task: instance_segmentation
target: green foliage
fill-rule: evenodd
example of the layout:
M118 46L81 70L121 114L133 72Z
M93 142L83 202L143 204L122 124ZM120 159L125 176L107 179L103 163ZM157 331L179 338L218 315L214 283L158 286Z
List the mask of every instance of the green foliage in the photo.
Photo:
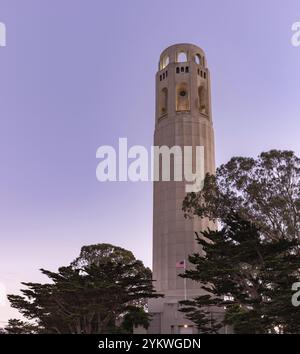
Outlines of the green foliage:
M246 334L264 333L263 328L261 328L261 324L257 315L254 311L249 311L237 304L233 304L235 305L230 306L225 315L225 323L229 325L234 325L234 330L236 334L243 334L248 333Z
M127 308L127 312L124 317L122 324L122 326L127 333L133 333L133 329L138 326L142 326L147 329L149 327L149 323L151 319L151 315L145 311L142 307L132 306L128 306Z
M207 230L196 237L204 253L191 255L190 262L196 267L186 272L185 277L200 282L205 293L183 308L189 318L193 320L204 331L214 331L213 326L218 325L219 321L208 321L208 315L222 309L225 315L222 324L232 325L236 333L272 333L276 330L286 333L300 333L300 313L291 303L292 292L291 288L293 283L299 281L300 257L299 249L300 227L300 161L292 152L273 150L262 154L256 159L237 157L217 169L216 176L207 175L203 189L199 194L191 193L186 198L182 207L188 218L193 216L206 217L217 222L223 228L219 230ZM230 301L223 301L226 295Z
M218 221L222 223L231 213L236 213L246 220L254 222L259 229L263 230L265 237L277 240L281 238L300 239L300 160L293 152L272 150L260 155L257 159L241 157L234 157L226 164L220 166L217 170L215 176L207 174L202 192L188 194L184 201L183 206L186 216L196 215Z
M299 279L300 260L299 249L296 240L267 240L254 224L233 214L227 220L223 229L219 231L207 230L197 237L199 243L205 253L205 257L201 254L194 254L188 259L196 267L186 271L184 277L200 282L206 294L198 297L190 304L183 303L183 305L190 305L182 310L187 313L187 317L196 323L202 332L215 332L215 326L221 325L219 321L213 321L209 320L209 314L221 309L227 309L223 324L233 325L238 333L271 333L277 325L283 328L286 333L300 332L300 314L291 302L292 293L291 285ZM228 301L224 301L224 294L228 297Z
M209 295L203 295L198 297L194 300L187 300L179 302L182 306L180 309L181 312L185 313L186 317L197 325L197 327L201 333L208 334L216 334L222 326L222 318L220 318L220 314L222 317L222 312L215 312L217 302L218 305L218 301L215 303L214 299Z
M33 324L16 319L11 319L8 321L8 325L5 328L5 332L8 334L34 334L39 333L40 330L39 327Z
M80 256L67 267L60 267L57 273L42 269L42 273L46 275L52 282L48 284L32 283L23 283L27 288L22 290L23 296L13 295L8 296L12 306L20 311L26 318L37 321L46 333L110 333L118 331L118 324L123 315L127 313L128 306L137 307L143 307L146 299L159 296L153 289L151 270L144 267L143 263L135 258L131 252L118 247L107 244L87 246L82 248Z

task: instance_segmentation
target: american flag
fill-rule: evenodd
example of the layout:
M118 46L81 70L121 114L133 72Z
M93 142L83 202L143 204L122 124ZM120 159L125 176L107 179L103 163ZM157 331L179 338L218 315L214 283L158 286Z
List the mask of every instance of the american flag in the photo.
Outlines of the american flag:
M182 261L177 261L176 264L176 268L185 268L185 260L180 260Z

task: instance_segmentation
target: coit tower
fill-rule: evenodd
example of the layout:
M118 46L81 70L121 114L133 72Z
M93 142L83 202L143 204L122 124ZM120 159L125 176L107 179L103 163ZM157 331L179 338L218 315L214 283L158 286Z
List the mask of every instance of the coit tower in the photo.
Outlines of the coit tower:
M186 194L186 180L179 181L174 179L170 181L154 181L153 239L153 277L156 290L165 297L149 301L149 311L153 317L147 333L197 333L195 326L185 318L183 313L178 311L179 301L192 298L201 294L201 288L199 284L190 280L185 280L178 275L189 268L188 256L196 252L201 252L194 233L214 226L207 220L198 218L192 219L186 219L182 210L182 204ZM204 173L215 173L214 135L212 118L210 74L207 65L206 55L202 49L194 45L185 43L170 46L162 52L159 61L159 67L156 76L156 105L154 145L159 147L164 146L171 148L175 146L181 147L183 152L185 146L204 146ZM195 172L196 161L193 157L192 164ZM174 163L171 159L171 169Z

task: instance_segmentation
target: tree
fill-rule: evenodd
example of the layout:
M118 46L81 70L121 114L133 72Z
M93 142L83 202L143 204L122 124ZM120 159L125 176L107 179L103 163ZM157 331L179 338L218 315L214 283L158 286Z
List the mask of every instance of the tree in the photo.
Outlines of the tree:
M5 332L8 334L34 334L39 332L39 328L36 325L26 322L16 319L11 319L8 321L8 325L5 328Z
M272 150L260 155L257 159L242 157L234 157L226 164L220 166L214 175L207 174L202 192L188 194L183 203L183 209L187 217L195 215L201 217L207 217L222 223L232 212L238 214L244 219L254 222L264 233L266 238L277 240L281 238L300 239L300 160L292 151L282 151Z
M201 332L214 333L219 329L221 323L233 325L236 333L271 333L280 328L286 333L296 333L300 331L300 314L291 303L292 293L291 285L299 279L300 260L298 241L285 239L277 240L268 240L255 224L244 220L235 214L231 214L226 221L226 225L220 230L208 230L197 236L197 240L203 249L205 257L199 254L192 255L189 259L195 268L185 272L184 277L200 282L206 294L202 295L191 301L182 302L185 307L181 310L186 313L187 317L197 324ZM226 311L224 319L210 319L210 315L226 306Z
M40 270L53 282L49 284L29 283L21 283L28 288L22 290L23 296L8 295L12 307L17 308L27 319L35 320L48 333L110 333L120 331L122 326L117 325L128 312L128 308L142 308L147 298L161 296L154 291L150 269L144 267L143 263L135 258L131 252L119 247L108 244L99 244L83 247L79 257L72 262L69 267L60 267L57 273L42 269Z
M222 326L222 318L218 318L214 317L214 314L219 312L215 312L216 306L218 303L218 301L214 301L211 294L202 295L198 297L193 300L185 300L180 302L181 308L180 306L179 311L183 312L189 320L196 324L199 331L204 334L217 334ZM184 277L191 277L191 275L187 275ZM221 311L221 317L223 314Z
M236 332L251 333L268 333L277 330L292 333L299 331L299 314L291 304L291 285L299 279L300 204L300 160L292 151L282 151L273 150L260 154L257 159L241 157L234 157L226 164L219 167L214 175L207 174L202 192L188 194L183 203L183 207L186 217L207 217L221 227L221 231L209 230L197 237L206 254L205 258L195 255L191 255L191 261L196 267L196 271L186 272L186 276L200 282L208 292L209 298L198 297L190 306L189 316L195 316L197 311L207 319L206 309L215 306L220 309L226 307L225 322L234 326ZM225 303L224 296L233 300Z
M128 333L133 333L133 329L138 326L142 326L147 329L149 325L151 319L151 315L145 311L142 307L134 306L128 306L127 311L127 312L124 317L122 324L122 328Z

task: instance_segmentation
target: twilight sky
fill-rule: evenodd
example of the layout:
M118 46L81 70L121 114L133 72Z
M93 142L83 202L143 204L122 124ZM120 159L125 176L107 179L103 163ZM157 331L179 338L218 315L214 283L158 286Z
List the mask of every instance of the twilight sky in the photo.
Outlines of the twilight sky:
M4 286L8 293L17 293L21 281L46 281L37 270L41 267L52 270L73 260L78 254L82 245L107 242L129 249L147 265L151 266L152 208L152 186L150 182L136 183L98 183L95 176L97 161L95 155L98 146L106 144L116 146L119 137L127 137L129 145L151 146L154 126L154 78L160 53L168 45L183 42L193 43L205 49L211 74L213 114L216 139L217 164L225 162L233 155L255 156L262 151L274 148L294 150L300 156L300 47L296 48L291 45L291 25L300 20L300 0L58 0L0 0L0 21L7 26L7 47L0 49L0 289ZM0 302L0 328L10 318L19 314Z

